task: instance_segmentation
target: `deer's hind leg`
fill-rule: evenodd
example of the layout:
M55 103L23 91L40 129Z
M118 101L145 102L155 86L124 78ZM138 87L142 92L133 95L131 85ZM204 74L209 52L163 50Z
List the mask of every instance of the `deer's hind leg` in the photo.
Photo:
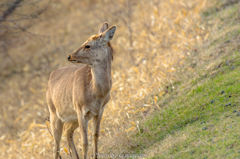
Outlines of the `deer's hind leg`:
M55 159L58 159L60 156L60 143L62 134L62 130L63 124L62 122L58 117L55 112L50 112L50 118L52 133L54 139L54 143L53 154Z
M60 158L61 159L60 152L60 144L62 133L63 122L59 119L56 113L56 109L54 105L50 96L49 92L47 91L46 95L47 103L48 108L50 113L50 122L52 133L54 139L54 143L53 154L54 158L56 159Z
M73 157L73 159L79 159L79 157L74 143L73 136L74 131L78 126L78 122L76 121L77 122L67 123L65 124L64 127L67 140L70 150L71 149Z

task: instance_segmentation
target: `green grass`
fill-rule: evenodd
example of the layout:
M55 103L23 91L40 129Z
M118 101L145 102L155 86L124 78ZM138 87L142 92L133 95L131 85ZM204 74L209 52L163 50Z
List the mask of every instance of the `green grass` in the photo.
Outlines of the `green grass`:
M159 104L162 110L151 115L140 127L140 131L131 136L131 150L138 154L147 154L148 158L236 158L240 158L240 42L240 26L227 32L225 28L231 28L240 25L239 19L239 4L229 4L224 7L224 3L219 3L220 6L210 9L203 14L204 18L210 20L215 20L219 17L223 23L223 26L219 27L217 31L221 36L212 37L206 50L208 53L211 47L221 47L220 55L205 63L205 66L212 62L213 64L211 68L206 70L204 63L196 69L200 75L184 81L179 81L176 85L178 89L173 90L163 98L159 98L163 104ZM190 88L186 89L187 82ZM220 10L215 8L221 8Z
M168 105L160 112L152 116L141 128L144 132L136 134L135 139L136 147L133 147L134 151L141 153L146 148L151 147L152 144L160 142L170 135L173 137L186 133L190 135L183 141L177 142L170 148L162 154L155 155L161 158L165 158L167 156L173 156L177 158L197 158L199 155L209 157L224 157L222 156L233 158L240 157L240 123L240 69L239 64L240 58L238 57L230 66L228 65L222 67L220 73L214 77L210 77L202 84L200 83L196 84L196 88L179 97ZM231 68L235 65L234 69Z

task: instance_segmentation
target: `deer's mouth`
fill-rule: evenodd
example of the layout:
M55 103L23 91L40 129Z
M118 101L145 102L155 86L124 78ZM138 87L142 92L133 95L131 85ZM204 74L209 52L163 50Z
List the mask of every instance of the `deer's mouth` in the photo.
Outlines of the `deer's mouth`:
M73 63L77 63L77 61L75 60L68 60Z

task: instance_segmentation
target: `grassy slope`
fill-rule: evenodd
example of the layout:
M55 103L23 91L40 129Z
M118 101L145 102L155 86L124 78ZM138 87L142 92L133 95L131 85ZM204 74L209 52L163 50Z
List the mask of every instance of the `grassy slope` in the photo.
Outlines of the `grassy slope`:
M203 14L203 18L209 21L220 20L224 25L217 27L216 36L210 38L208 47L201 51L209 52L208 56L210 57L218 52L219 55L212 59L210 64L208 60L197 66L195 73L190 80L186 79L175 85L176 89L166 96L159 99L159 105L162 109L161 111L152 115L144 124L140 126L140 131L132 136L131 141L133 143L131 148L134 152L147 154L148 157L159 158L240 158L240 78L240 35L239 4L235 3L222 3L216 7L209 9ZM214 48L221 48L219 52ZM191 89L185 87L187 84ZM230 29L226 31L229 27Z

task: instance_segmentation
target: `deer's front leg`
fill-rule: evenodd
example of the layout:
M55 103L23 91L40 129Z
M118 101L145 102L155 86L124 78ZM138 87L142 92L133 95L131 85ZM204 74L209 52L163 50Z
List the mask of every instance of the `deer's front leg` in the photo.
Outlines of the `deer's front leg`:
M93 134L94 132L93 137L94 142L93 140L94 152L94 158L98 159L96 158L98 158L98 140L99 136L100 124L103 112L103 110L101 110L99 114L93 117Z
M88 127L88 121L87 114L83 114L83 112L82 111L78 111L78 119L79 125L81 136L82 143L83 153L83 158L86 159L87 159L88 143L88 137L87 133Z

